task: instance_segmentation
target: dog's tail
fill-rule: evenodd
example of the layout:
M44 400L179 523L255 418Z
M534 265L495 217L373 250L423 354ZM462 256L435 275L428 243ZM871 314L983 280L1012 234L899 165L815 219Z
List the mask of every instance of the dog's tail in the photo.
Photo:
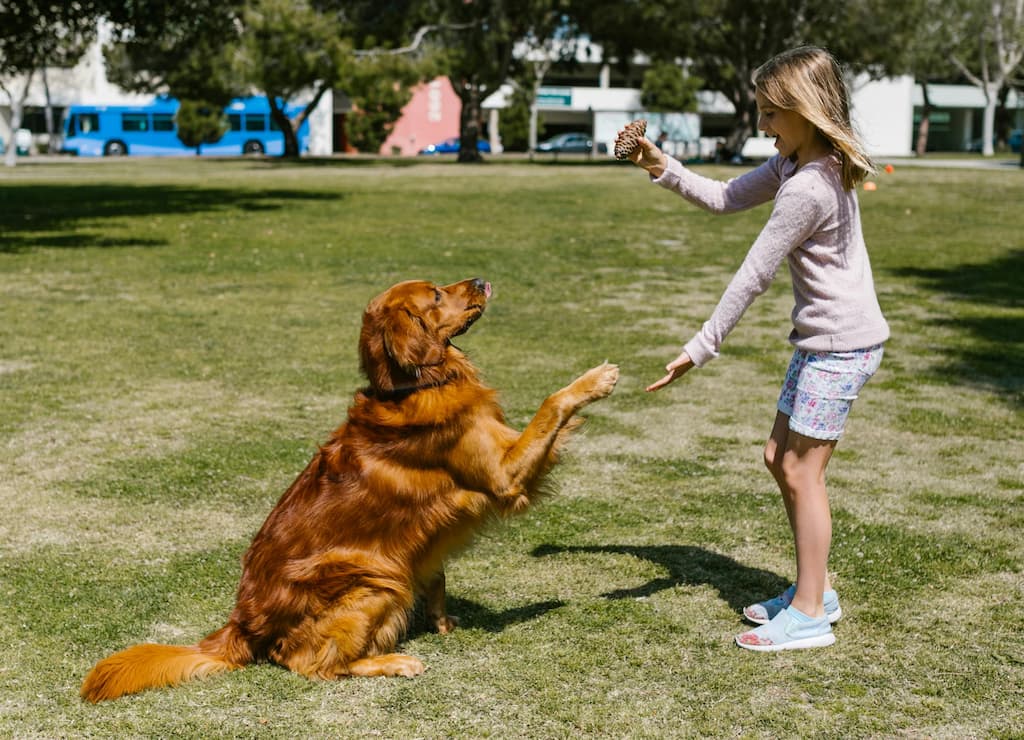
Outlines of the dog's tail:
M125 649L98 662L85 678L80 693L83 698L94 703L157 687L173 686L191 679L241 668L252 661L251 648L231 623L192 646L141 644Z

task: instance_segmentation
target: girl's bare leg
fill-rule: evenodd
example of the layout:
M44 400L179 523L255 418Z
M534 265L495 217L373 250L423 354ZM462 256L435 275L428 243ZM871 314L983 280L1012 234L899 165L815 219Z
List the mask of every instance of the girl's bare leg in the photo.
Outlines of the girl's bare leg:
M797 592L792 603L798 610L812 617L824 616L822 594L831 588L827 572L828 555L831 541L831 519L825 482L825 470L837 442L813 439L789 430L787 415L778 412L772 432L765 449L765 462L779 486L795 541L797 557Z

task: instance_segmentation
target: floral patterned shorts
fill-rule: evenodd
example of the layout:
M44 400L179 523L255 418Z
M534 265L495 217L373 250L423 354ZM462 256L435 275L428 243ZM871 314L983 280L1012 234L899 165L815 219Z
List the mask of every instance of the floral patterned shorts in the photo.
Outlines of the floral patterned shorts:
M882 360L884 346L876 345L865 349L843 352L810 352L798 349L794 353L783 384L777 409L790 417L789 428L802 435L820 440L838 440L842 434L849 411L860 389L877 370Z

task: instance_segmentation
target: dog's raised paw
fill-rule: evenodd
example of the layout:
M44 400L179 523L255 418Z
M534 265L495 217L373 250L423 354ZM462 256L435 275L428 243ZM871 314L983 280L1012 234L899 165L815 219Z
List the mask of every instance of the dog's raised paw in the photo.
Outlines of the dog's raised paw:
M606 362L588 371L578 379L580 389L586 397L587 401L593 401L606 397L612 393L619 379L619 369L617 365Z

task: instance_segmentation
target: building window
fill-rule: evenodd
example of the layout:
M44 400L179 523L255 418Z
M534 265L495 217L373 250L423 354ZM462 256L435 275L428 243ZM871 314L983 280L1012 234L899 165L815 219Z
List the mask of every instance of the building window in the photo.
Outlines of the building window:
M430 122L441 122L443 113L443 93L440 81L434 80L429 84L428 91L428 101L427 120Z

